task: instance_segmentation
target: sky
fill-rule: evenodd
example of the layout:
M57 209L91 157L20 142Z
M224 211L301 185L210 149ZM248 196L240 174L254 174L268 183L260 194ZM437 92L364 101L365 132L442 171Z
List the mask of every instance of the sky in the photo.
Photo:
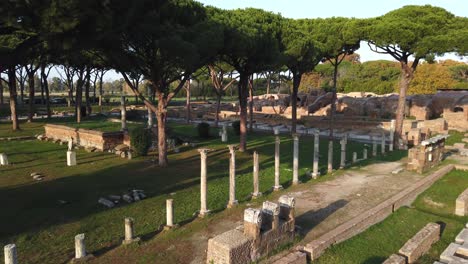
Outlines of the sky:
M232 9L252 7L262 9L276 13L280 13L283 16L289 18L324 18L336 16L362 18L367 18L379 16L391 11L407 5L425 5L427 4L441 7L458 16L468 16L468 0L382 0L378 1L372 0L326 0L322 1L312 0L197 0L201 3L225 9ZM375 53L371 51L365 42L361 42L361 48L356 52L360 55L361 61L376 60L384 59L387 60L393 60L392 56ZM440 59L447 59L460 60L468 62L468 58L460 58L453 54L449 54ZM121 78L119 74L112 71L105 75L105 79L116 79Z

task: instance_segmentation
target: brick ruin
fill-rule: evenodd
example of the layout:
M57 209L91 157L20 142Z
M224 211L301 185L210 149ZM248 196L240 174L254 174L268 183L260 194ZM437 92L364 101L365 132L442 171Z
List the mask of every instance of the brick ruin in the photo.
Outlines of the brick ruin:
M65 142L72 140L73 144L87 148L94 148L100 151L105 151L114 149L116 146L124 144L125 145L130 146L130 139L128 133L123 131L107 132L103 132L94 130L90 130L70 127L62 125L48 124L44 125L45 133L45 137L48 139L60 141Z
M263 203L262 209L257 209L249 208L244 211L244 225L221 234L208 240L207 263L225 264L237 264L250 263L272 252L280 246L292 242L295 236L295 200L292 196L283 195L279 199L277 203L267 201Z
M412 148L408 152L408 160L407 169L410 170L417 171L418 173L422 173L428 170L438 164L443 158L445 146L445 140L449 135L440 135L435 137L422 141L420 145Z

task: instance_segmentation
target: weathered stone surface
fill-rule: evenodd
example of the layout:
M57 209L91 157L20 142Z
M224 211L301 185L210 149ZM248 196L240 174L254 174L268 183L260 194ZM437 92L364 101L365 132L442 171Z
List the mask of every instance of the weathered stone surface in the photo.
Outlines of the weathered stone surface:
M252 241L243 235L243 233L239 231L234 229L226 232L220 235L210 239L209 238L208 245L207 263L226 264L240 264L251 263L251 251Z
M454 263L452 262L461 263L468 263L468 261L456 256L457 250L461 247L463 247L460 245L455 243L451 243L443 252L440 256L440 261L444 263ZM462 262L455 262L457 261L464 261Z
M258 209L248 208L244 210L244 222L247 222L252 223L257 225L261 225L262 221L262 211Z
M290 253L289 254L278 260L273 262L272 264L307 264L307 257L306 253L298 251Z
M5 264L16 264L18 263L17 258L16 244L9 244L5 246L4 247L4 256Z
M440 225L435 223L429 223L414 236L409 240L405 244L399 251L399 253L407 258L408 263L414 263L417 259L428 251L432 245L439 240L440 236Z
M101 198L103 197L99 198L98 203L99 203L109 208L113 208L115 206L114 202L111 201L105 198Z
M0 165L6 166L4 165L9 165L8 159L6 154L4 153L0 153Z
M383 262L383 264L406 264L406 258L400 255L394 254L392 254L388 259Z
M460 194L456 200L456 203L455 214L459 216L464 216L468 214L468 189L465 190L465 191Z
M468 241L468 230L467 228L463 228L465 229L462 229L458 235L456 236L455 241L456 243L460 244L464 244L466 240L467 243Z
M68 152L67 150L67 166L75 166L77 165L76 156L76 152L74 151L69 150Z

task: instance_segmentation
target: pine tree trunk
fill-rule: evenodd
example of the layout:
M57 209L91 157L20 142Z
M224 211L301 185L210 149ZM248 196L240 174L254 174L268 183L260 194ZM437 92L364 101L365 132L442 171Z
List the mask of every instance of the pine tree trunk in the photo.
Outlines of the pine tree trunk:
M336 59L335 62L334 67L333 84L332 93L331 108L330 112L329 131L329 140L332 141L333 139L334 121L336 110L336 103L335 105L337 94L337 90L336 86L337 84L337 80L338 64Z
M45 100L47 115L48 118L51 118L50 99L50 94L48 84L47 76L45 73L45 71L43 67L41 70L42 82L42 86L45 93Z
M401 146L398 144L400 139L402 139L403 133L403 126L405 110L406 98L407 91L410 83L414 76L413 70L409 67L407 63L401 61L401 75L399 83L400 90L399 95L398 104L396 112L395 135L393 145L394 143L395 148L399 149L403 149L404 147L403 145Z
M246 150L247 142L247 103L248 81L248 75L240 73L240 79L238 85L239 100L240 116L240 138L239 151L243 152Z
M293 73L293 86L291 98L291 107L292 112L291 121L291 131L292 133L296 133L297 118L297 96L301 78L301 74L295 73Z
M92 112L91 102L90 97L90 73L88 70L87 76L85 80L85 90L86 108L87 116L89 116Z
M164 95L164 93L157 91L158 101L158 110L157 114L158 130L158 153L159 161L158 159L159 166L164 167L168 166L167 152L166 131L166 120L167 114L166 110L167 106L167 100Z
M220 93L216 93L217 97L217 102L216 100L217 105L216 105L215 122L215 127L218 127L219 119L220 107L221 95Z
M77 82L75 100L75 106L76 122L79 123L81 122L82 117L81 113L82 97L82 92L83 82L80 78Z
M253 130L253 80L250 80L249 91L249 100L250 98L249 105L249 131L252 132Z
M9 99L11 116L12 124L12 131L16 131L20 129L18 121L18 118L16 110L17 104L17 95L16 78L16 74L15 69L16 68L12 67L8 69L8 73L9 85L8 83L9 89L9 94L10 98Z
M3 97L4 89L3 82L0 78L0 105L3 105L4 103L4 95Z
M35 86L34 73L32 70L28 75L29 94L29 107L28 118L28 122L32 122L33 120L34 112L35 94Z
M186 123L189 124L191 120L191 91L190 80L188 80L186 86L187 84L186 91Z

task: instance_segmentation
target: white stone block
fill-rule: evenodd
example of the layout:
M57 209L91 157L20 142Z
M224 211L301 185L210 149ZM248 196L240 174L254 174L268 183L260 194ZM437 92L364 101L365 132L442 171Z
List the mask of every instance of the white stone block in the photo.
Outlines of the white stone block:
M67 166L75 166L77 165L76 158L76 152L72 151L67 151Z
M248 208L244 210L244 221L246 222L253 223L259 226L261 225L262 221L262 217L261 210L258 209Z
M8 159L6 154L4 153L0 153L0 165L6 166L4 165L9 165Z
M464 244L466 240L468 243L468 229L464 228L464 229L460 231L460 232L455 239L455 242L458 244Z

